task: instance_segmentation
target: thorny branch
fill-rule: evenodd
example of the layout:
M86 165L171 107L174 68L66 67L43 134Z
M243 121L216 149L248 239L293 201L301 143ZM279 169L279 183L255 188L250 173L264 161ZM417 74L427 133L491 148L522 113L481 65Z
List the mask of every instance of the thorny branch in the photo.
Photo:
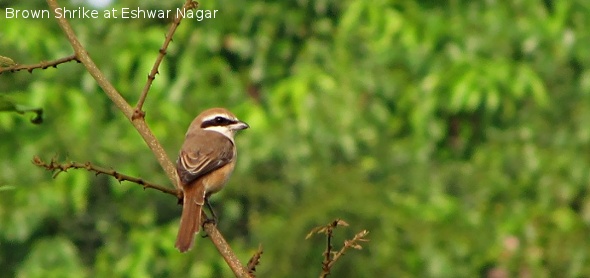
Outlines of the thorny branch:
M256 266L260 263L260 260L263 253L262 245L259 245L259 247L255 254L252 256L248 263L246 267L248 271L248 273L252 276L250 277L255 277Z
M347 249L352 248L359 250L363 248L362 247L359 243L360 242L366 242L369 240L365 238L367 236L369 232L366 230L362 230L353 237L353 239L349 240L345 240L344 245L333 257L332 260L328 265L328 273L327 273L322 277L326 277L329 273L329 271L335 262L345 253Z
M358 249L362 249L362 246L358 243L369 241L365 238L369 232L367 230L363 230L355 235L352 240L345 240L344 245L337 253L333 251L332 241L333 233L334 229L339 226L350 226L346 222L340 219L336 219L327 225L314 228L310 231L306 237L307 240L314 234L319 234L323 233L327 235L327 240L326 249L323 254L324 255L324 259L322 263L322 272L320 275L321 278L327 277L330 273L330 271L336 261L350 248Z
M74 162L68 162L58 163L56 158L52 158L50 162L48 163L44 161L39 157L35 155L32 162L37 166L42 167L49 171L53 171L53 178L57 177L60 173L65 172L70 169L85 169L96 174L96 175L103 174L114 177L116 179L120 182L125 181L136 183L143 186L143 189L150 188L179 197L178 196L182 193L176 190L148 182L140 178L129 176L118 172L114 170L94 165L89 162L84 163Z
M30 73L32 73L34 69L46 69L50 67L57 68L57 65L65 63L72 61L80 62L75 54L51 61L43 61L39 63L35 64L25 65L15 65L8 67L0 67L0 75L4 72L15 72L23 70L27 70Z
M132 119L143 118L145 115L145 111L142 110L148 92L156 76L159 72L159 67L163 59L167 52L167 49L177 28L180 24L183 17L183 13L177 13L174 19L173 23L170 27L167 33L163 44L159 51L159 53L153 66L148 76L147 81L142 91L139 99L136 105ZM187 0L183 6L183 11L195 9L198 7L198 3L191 0Z

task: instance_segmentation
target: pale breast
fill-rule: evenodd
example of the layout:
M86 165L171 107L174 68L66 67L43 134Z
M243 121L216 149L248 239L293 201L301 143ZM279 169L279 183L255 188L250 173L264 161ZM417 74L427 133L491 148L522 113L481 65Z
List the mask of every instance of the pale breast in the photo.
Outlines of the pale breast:
M233 161L210 173L203 177L203 184L205 187L206 194L209 195L217 192L222 189L229 179L234 169L235 163L235 156Z

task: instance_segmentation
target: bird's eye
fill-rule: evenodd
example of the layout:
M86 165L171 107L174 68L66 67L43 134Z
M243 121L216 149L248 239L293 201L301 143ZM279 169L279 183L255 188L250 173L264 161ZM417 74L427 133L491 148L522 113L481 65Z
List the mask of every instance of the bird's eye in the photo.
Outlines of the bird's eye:
M214 119L216 123L222 123L226 120L222 117L217 117Z

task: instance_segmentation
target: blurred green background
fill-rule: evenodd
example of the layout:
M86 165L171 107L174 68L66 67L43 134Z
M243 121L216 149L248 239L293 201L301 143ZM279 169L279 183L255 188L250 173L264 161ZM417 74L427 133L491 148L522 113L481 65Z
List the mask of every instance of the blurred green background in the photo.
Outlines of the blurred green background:
M200 9L219 10L216 20L185 19L176 33L146 102L147 122L174 161L188 124L203 108L226 106L252 127L238 136L239 157L237 169L226 189L211 198L220 219L218 227L245 264L261 243L265 250L258 271L259 277L317 277L320 271L325 238L303 239L310 229L341 217L351 225L336 232L337 246L364 228L371 232L363 250L352 250L333 267L333 277L590 277L590 123L590 1L363 1L341 0L255 1L201 0ZM145 143L80 64L73 62L52 69L0 74L0 99L44 110L44 124L30 124L31 115L0 112L0 277L229 277L233 276L208 239L198 238L192 252L180 255L174 246L181 208L174 197L81 170L72 170L53 179L50 173L31 164L32 156L93 163L172 187ZM100 19L71 19L72 25L93 59L130 103L135 104L170 24L171 19ZM5 18L5 8L48 9L44 1L0 1L0 53L23 65L59 58L74 53L54 19ZM89 7L101 11L114 8L175 9L185 1L115 0L107 6ZM86 4L63 1L59 3L72 9Z

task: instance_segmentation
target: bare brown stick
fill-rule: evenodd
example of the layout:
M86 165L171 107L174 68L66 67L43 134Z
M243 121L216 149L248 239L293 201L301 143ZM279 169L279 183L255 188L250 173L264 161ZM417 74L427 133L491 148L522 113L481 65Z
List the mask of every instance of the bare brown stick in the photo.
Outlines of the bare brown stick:
M136 105L132 119L133 120L144 117L145 113L142 109L144 103L148 92L156 76L159 72L159 67L163 59L167 52L167 49L177 28L180 24L183 17L183 13L179 13L175 16L174 20L167 33L163 44L159 51L159 53L153 66L148 76L147 81L142 91L139 99ZM187 0L183 6L183 11L194 9L198 7L198 3L191 0Z
M54 172L53 177L55 177L62 172L66 172L70 169L85 169L96 174L103 174L114 177L116 179L120 182L125 181L136 183L143 186L144 189L149 188L153 189L176 196L178 195L177 190L151 183L142 179L126 175L118 172L114 170L94 165L89 162L84 163L74 162L67 162L61 163L57 162L56 158L52 158L48 163L44 161L39 157L35 155L32 162L36 165L50 171Z
M43 61L39 63L35 64L25 65L16 65L8 67L0 67L0 75L4 72L15 72L23 70L27 70L30 73L32 73L34 69L46 69L50 67L57 68L57 65L65 63L72 61L76 61L80 63L75 54L69 56L54 60L50 61Z
M249 278L251 277L246 269L244 268L239 260L231 249L229 245L221 235L218 229L216 229L214 222L206 222L204 225L204 229L208 236L216 243L215 246L218 250L228 265L229 265L236 277L245 278ZM217 240L221 241L218 245Z
M256 266L260 263L260 260L263 253L262 245L259 245L259 247L255 254L252 256L247 265L247 267L248 273L252 276L250 277L255 277Z
M362 247L359 243L360 242L365 242L369 240L365 238L367 236L369 232L366 230L362 230L353 237L353 239L349 240L345 240L344 245L333 257L331 261L328 265L328 272L323 276L321 277L326 277L329 273L329 271L336 261L345 253L347 249L352 248L359 250L363 248Z
M339 251L335 253L332 251L333 247L332 244L333 232L336 227L341 226L350 226L346 222L340 219L336 219L327 225L323 226L316 227L311 230L306 237L307 240L314 234L326 234L327 238L327 244L326 249L323 254L324 255L324 259L322 263L322 272L320 275L321 278L324 278L328 276L334 264L349 248L362 249L362 246L358 243L368 241L365 237L368 233L368 231L364 230L356 234L354 238L350 240L345 240L344 245Z
M78 59L83 64L107 95L122 112L137 130L154 154L170 180L178 190L177 177L175 168L162 147L145 122L144 118L133 120L134 109L129 105L98 68L79 41L67 19L63 17L56 17L59 25L66 35L75 52ZM248 277L247 273L230 247L214 225L211 223L204 226L204 230L208 233L209 237L229 265L236 276L241 277ZM57 0L46 0L52 11L55 11L59 7Z
M333 230L336 226L337 227L340 220L336 220L331 223L328 227L326 231L327 235L327 239L326 248L323 254L324 255L324 259L322 263L322 275L319 276L321 277L326 277L330 272L330 268L329 266L332 260L331 259L332 251L333 245L332 247Z

